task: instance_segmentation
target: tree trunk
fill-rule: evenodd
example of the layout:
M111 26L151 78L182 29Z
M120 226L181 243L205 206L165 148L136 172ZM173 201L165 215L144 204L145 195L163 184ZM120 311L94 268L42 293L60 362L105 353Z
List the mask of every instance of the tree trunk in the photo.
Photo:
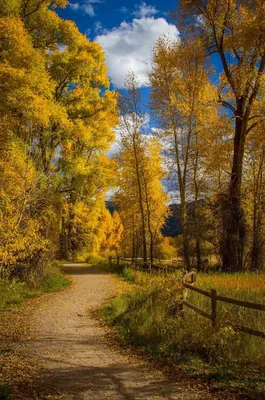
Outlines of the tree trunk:
M243 113L238 112L238 117L236 118L234 142L233 164L228 197L223 208L223 236L222 245L223 271L232 272L237 272L242 270L243 266L243 256L245 237L245 227L244 214L241 205L241 188L242 174L244 150L245 146L246 129L246 125L242 117Z
M196 248L196 252L197 272L201 271L201 239L200 235L201 231L199 221L199 213L198 209L199 205L198 203L199 191L199 187L197 179L198 166L199 162L199 154L197 149L195 156L194 163L194 174L193 176L195 193L194 216L195 228ZM198 141L197 132L195 135L196 142L196 146L198 145Z
M263 147L261 152L259 161L258 170L257 176L255 176L255 171L253 176L254 182L254 188L253 211L253 231L251 257L251 270L256 271L260 270L262 266L262 252L263 248L262 231L262 214L263 210L262 203L262 195L263 177L263 173L264 155L265 151Z
M135 137L133 137L133 144L135 161L137 180L139 195L139 203L141 216L142 224L142 236L143 256L143 260L145 264L147 261L147 251L146 234L145 217L144 213L143 200L141 183L140 172L138 157L137 152Z
M251 250L251 270L254 271L258 271L261 269L262 265L262 248L261 227L261 216L258 210L256 210L256 215L254 216L253 227L252 252Z
M197 267L197 271L200 272L201 270L201 246L199 237L197 235L196 240L196 253Z
M182 230L183 242L182 240L183 246L183 250L184 264L185 268L189 271L191 268L190 261L189 242L188 232L187 221L187 217L186 204L185 200L182 199L181 202L181 218Z
M147 211L147 219L148 229L150 240L150 246L149 248L150 254L149 254L151 265L153 264L153 240L154 242L152 229L151 222L151 216L150 203L150 199L148 196L148 187L145 176L143 176L144 186L145 192L145 196Z
M135 233L133 233L132 242L132 264L136 263L135 262L135 257L136 259L135 254Z
M174 127L174 137L175 155L177 167L178 180L179 184L180 198L180 206L181 214L180 216L182 228L182 236L183 238L182 243L183 253L184 265L187 270L190 270L189 244L188 235L187 223L186 200L185 192L186 190L186 183L181 171L181 167L179 157L178 141L177 136L177 132Z
M66 218L63 214L62 216L61 228L60 239L60 255L62 259L68 259L68 244L67 225Z

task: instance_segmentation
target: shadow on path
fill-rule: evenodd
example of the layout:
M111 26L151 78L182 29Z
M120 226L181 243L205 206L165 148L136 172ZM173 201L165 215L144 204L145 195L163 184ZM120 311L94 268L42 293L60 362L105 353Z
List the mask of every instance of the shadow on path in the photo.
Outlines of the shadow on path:
M66 274L73 275L105 275L110 273L106 271L105 272L103 268L91 266L89 264L81 263L64 263L63 266L63 270Z
M181 392L183 395L183 387L179 387L176 391L176 385L170 389L170 383L165 380L157 382L155 378L153 380L147 379L143 373L141 380L139 380L139 375L133 366L129 367L127 363L103 367L89 367L74 365L70 362L68 367L43 372L41 377L36 383L45 400L45 394L48 396L63 395L62 399L92 399L96 400L111 399L128 400L145 399L183 399Z
M64 263L64 272L70 275L74 283L68 290L53 294L44 299L35 310L31 325L32 333L30 343L21 343L24 355L33 362L37 361L40 370L34 381L34 396L20 397L13 400L49 400L151 400L155 399L164 400L207 400L211 398L208 394L203 391L198 392L189 381L183 384L183 379L179 378L177 382L170 382L164 375L132 357L131 352L122 352L107 339L106 331L89 310L99 307L106 299L118 292L121 288L121 282L102 268L83 263Z

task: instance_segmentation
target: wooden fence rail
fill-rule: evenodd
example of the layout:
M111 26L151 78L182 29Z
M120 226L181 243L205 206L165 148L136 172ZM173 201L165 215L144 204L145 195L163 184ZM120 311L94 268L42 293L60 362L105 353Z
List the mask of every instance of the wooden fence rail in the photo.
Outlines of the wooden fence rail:
M265 312L265 305L256 303L239 300L219 295L215 289L208 291L199 288L195 286L196 282L196 270L192 270L189 272L184 274L182 281L183 288L193 291L209 298L211 302L211 313L208 313L191 303L187 299L187 293L182 296L181 306L182 316L184 312L184 306L194 311L204 317L211 320L213 329L216 326L218 317L218 302L222 302L235 305L246 308ZM158 271L165 274L172 272L175 272L180 269L176 262L173 268L174 262L172 261L170 266L167 264L163 265L147 263L143 263L141 259L136 259L116 257L117 258L109 257L110 266L115 259L118 266L122 262L128 262L134 268L150 273ZM239 331L262 338L265 338L265 332L260 331L238 324L232 326L235 331ZM190 282L186 281L190 278Z
M167 274L181 270L185 271L184 270L181 262L181 265L180 262L176 260L162 260L158 261L162 264L157 264L156 262L152 263L149 260L147 263L142 261L144 260L139 258L135 259L130 258L114 257L109 257L109 262L111 267L112 266L112 262L116 262L116 265L119 266L121 262L127 262L134 268L138 270L141 270L146 272L153 273L157 272Z
M196 281L196 270L184 275L182 282L185 289L191 290L198 293L211 299L211 314L206 313L205 311L192 304L185 299L182 300L182 305L189 308L212 321L212 326L215 327L217 320L217 305L218 301L236 305L240 307L261 311L265 311L265 305L257 303L248 302L227 297L218 295L216 289L211 289L209 292L193 286ZM236 331L241 331L258 337L265 338L265 332L259 331L239 324L237 325L233 325L233 329ZM186 280L190 277L192 277L192 282L187 284Z

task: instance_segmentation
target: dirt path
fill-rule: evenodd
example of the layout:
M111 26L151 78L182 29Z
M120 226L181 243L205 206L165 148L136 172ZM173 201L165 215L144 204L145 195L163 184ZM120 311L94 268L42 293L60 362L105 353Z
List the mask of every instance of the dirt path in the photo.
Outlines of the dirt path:
M33 399L58 399L85 400L89 399L100 400L172 399L212 399L213 397L203 390L198 393L198 387L193 389L190 385L183 384L183 380L173 383L168 381L161 372L155 371L149 366L119 350L116 346L112 347L109 342L104 327L89 313L89 309L98 306L115 292L119 290L120 281L112 275L94 267L90 268L83 264L69 264L64 268L74 282L72 286L63 291L46 296L35 309L31 324L31 339L24 350L26 356L34 359L41 368L37 379L38 395Z

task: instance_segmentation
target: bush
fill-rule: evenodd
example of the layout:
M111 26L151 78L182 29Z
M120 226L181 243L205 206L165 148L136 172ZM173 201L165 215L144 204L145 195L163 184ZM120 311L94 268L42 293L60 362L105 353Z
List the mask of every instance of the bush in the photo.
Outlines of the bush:
M64 287L69 285L69 281L61 271L60 264L61 263L56 262L52 262L54 263L49 264L46 269L45 268L44 274L40 281L40 289L45 292L50 292L59 290Z
M33 275L29 276L25 282L22 281L17 278L8 278L8 277L0 279L0 308L4 308L15 304L19 304L23 299L38 296L44 293L56 291L70 284L70 282L63 274L60 269L60 263L56 262L53 262L46 265L41 276L37 278Z
M2 278L4 279L0 279L0 308L3 308L12 304L16 304L20 303L23 297L23 295L25 291L25 283L23 283L16 279L14 279L10 281L6 278Z

